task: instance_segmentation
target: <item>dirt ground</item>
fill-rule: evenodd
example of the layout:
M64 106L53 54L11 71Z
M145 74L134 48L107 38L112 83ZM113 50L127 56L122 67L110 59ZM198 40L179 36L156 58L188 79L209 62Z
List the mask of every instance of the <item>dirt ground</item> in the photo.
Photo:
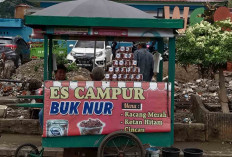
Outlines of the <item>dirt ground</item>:
M180 65L176 64L175 69L176 70L175 73L175 80L181 83L183 83L193 81L198 79L199 77L198 73L197 68L196 66L190 65L186 70L182 67ZM163 73L164 77L168 75L168 62L164 62L163 67Z

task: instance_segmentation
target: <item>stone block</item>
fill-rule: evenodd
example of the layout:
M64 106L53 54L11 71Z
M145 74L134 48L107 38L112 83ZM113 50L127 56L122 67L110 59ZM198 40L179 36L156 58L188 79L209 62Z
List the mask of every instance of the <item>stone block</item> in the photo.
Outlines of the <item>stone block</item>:
M5 133L22 134L38 135L42 132L40 127L39 122L38 120L30 119L0 119L0 133Z
M204 123L206 128L206 140L209 141L222 141L220 140L227 141L231 141L232 139L232 113L212 112L206 109L204 105L200 99L199 96L195 95L192 95L191 99L193 106L192 104L192 108L193 114L197 122L202 123Z
M174 126L174 140L179 142L190 141L202 141L202 142L206 141L205 134L206 130L205 129L205 125L201 123L193 123L189 124L183 123L175 123Z

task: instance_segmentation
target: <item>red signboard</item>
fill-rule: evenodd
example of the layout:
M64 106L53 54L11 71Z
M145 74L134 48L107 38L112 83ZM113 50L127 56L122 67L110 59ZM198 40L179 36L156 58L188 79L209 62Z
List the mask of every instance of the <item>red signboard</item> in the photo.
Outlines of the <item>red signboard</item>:
M93 28L93 35L106 36L128 36L128 30L126 29L113 29L99 28Z
M71 35L88 35L88 28L54 28L54 34L59 35L61 35L65 34L69 35L73 34Z
M130 132L169 132L171 127L170 123L171 119L170 114L170 86L165 83L145 82L104 82L106 81L98 82L89 81L83 82L73 82L65 81L61 82L55 81L46 81L45 86L44 126L43 135L44 137L67 136L99 134L108 134L115 131L122 130Z

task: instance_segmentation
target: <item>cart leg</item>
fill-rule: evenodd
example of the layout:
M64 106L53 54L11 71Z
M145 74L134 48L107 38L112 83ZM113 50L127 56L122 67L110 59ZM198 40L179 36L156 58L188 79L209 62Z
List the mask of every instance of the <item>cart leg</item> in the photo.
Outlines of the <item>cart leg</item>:
M138 137L131 133L122 131L116 131L106 136L101 143L98 149L98 157L106 157L104 156L111 157L144 157L144 151L143 146L141 142Z

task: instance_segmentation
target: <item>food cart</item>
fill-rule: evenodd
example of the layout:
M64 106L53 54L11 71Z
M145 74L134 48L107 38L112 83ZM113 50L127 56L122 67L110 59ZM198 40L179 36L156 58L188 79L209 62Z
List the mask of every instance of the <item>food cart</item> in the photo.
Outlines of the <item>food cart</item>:
M23 104L20 106L39 107L44 108L44 119L42 141L42 147L61 147L65 148L88 147L98 147L98 156L127 156L127 150L131 156L144 156L144 153L142 144L149 144L155 146L171 146L174 141L174 88L175 66L175 39L174 30L183 28L183 20L179 19L156 19L152 16L139 10L126 5L104 0L86 0L84 4L82 0L77 1L64 2L42 10L33 15L25 16L25 24L37 30L33 36L44 36L44 76L45 84L43 96L25 96L22 98L44 99L44 103L28 104ZM153 41L154 39L158 41L158 50L162 55L163 51L163 38L168 38L169 46L168 82L162 82L163 78L163 65L161 60L160 66L160 70L157 76L157 82L144 82L123 80L117 81L52 81L52 42L54 39L75 40L82 39L80 40L109 41ZM62 8L62 12L56 12ZM97 5L90 5L95 2ZM116 152L112 148L116 148Z

